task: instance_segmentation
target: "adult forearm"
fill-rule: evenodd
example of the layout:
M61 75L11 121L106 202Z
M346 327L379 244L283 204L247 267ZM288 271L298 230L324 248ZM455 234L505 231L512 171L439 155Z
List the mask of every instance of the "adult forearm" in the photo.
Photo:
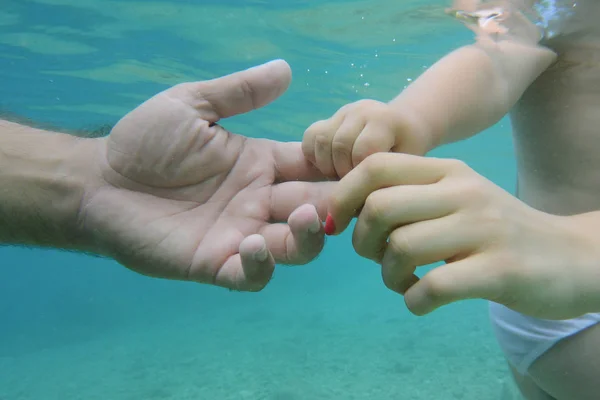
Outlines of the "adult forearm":
M14 244L82 250L86 250L87 239L78 222L78 212L86 190L86 185L93 171L89 171L90 159L89 143L96 139L84 139L65 134L37 129L11 122L0 120L0 244Z

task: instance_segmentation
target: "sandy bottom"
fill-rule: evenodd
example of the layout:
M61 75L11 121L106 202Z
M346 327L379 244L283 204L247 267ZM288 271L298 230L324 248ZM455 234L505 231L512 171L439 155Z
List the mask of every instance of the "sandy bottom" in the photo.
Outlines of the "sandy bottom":
M109 399L113 400L154 399L290 400L315 399L420 399L508 400L517 398L488 325L485 304L481 302L451 306L426 318L416 318L405 312L367 309L373 304L342 304L340 290L335 298L311 297L312 304L289 300L277 306L269 302L269 295L253 301L234 301L210 311L203 310L196 315L188 310L170 315L161 310L153 323L147 315L143 322L129 324L102 334L43 349L17 352L0 358L0 400ZM42 331L21 338L23 348ZM319 300L326 304L318 309Z

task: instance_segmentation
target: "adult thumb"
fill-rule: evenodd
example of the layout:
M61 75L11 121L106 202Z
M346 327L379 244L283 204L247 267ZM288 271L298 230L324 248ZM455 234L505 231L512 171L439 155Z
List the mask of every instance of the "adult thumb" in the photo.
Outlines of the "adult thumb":
M201 118L209 122L216 122L221 119L244 113L263 107L276 99L286 91L291 81L291 67L283 60L276 60L215 79L184 84L183 100L200 112Z

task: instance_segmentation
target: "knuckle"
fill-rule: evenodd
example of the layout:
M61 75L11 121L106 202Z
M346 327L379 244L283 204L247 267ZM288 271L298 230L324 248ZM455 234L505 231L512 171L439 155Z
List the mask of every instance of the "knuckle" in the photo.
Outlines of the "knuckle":
M185 82L176 84L158 95L164 95L170 98L176 98L196 108L204 108L209 109L213 106L210 103L210 98L212 91L211 87L205 80L200 82Z
M463 177L458 180L452 180L452 188L450 189L458 199L459 202L464 205L475 206L479 208L487 207L489 204L488 187L484 181L473 176L474 177Z
M390 273L390 271L386 269L382 269L382 279L384 284L388 289L393 291L398 292L398 289L400 285L401 287L401 283L398 279L395 273Z
M321 120L313 123L305 130L304 135L305 137L309 137L310 138L314 137L321 132L326 130L326 128L328 124L328 120Z
M338 117L344 116L346 113L354 107L355 107L355 103L347 103L340 107L334 114L333 118Z
M470 168L466 162L462 160L456 159L445 159L441 162L445 163L445 167L447 171L451 174L464 174L465 172L470 170Z
M377 243L368 239L368 238L363 235L360 236L355 233L357 232L355 229L352 239L352 244L355 251L358 255L362 257L376 262L381 263L385 249L385 241L383 241L383 244L379 242Z
M444 278L444 276L438 269L434 269L427 274L420 280L420 284L424 292L425 296L431 299L437 300L442 299L448 299L453 298L454 288L451 282Z
M316 134L317 128L317 122L315 122L307 128L304 132L302 140L303 143L312 144L313 141Z
M357 103L359 102L355 102L351 103L348 103L339 108L334 114L331 118L331 120L339 121L338 124L345 119L347 115L356 113L357 111Z
M367 148L358 148L352 151L351 158L352 166L355 167L364 162L365 159L371 155L375 153L375 151L373 151Z
M362 110L370 108L376 108L380 107L382 103L376 100L370 99L361 99L352 104L357 108L360 110Z
M390 235L388 246L388 251L392 252L394 260L402 260L407 263L410 263L412 258L413 248L409 239L405 233L404 229L398 229L393 232Z
M364 159L361 163L363 169L363 173L365 174L367 179L376 179L381 176L381 172L385 169L388 163L386 154L382 154L374 153L376 154L371 154Z
M336 215L343 209L343 205L344 203L337 193L333 193L329 199L329 208L332 214Z
M168 91L174 93L190 92L192 94L198 93L202 93L205 86L204 82L198 82L194 84L190 82L185 82L181 83L178 83L169 88Z
M331 135L326 132L319 132L315 137L315 145L319 147L325 147L325 146L329 147L331 144Z
M362 99L355 102L349 104L343 107L338 111L344 114L342 115L347 115L351 113L355 115L364 116L372 116L375 114L379 115L384 110L383 103L379 101L371 99Z
M469 167L465 161L458 159L453 159L449 161L451 162L454 169L463 171L461 170L469 169Z
M334 155L340 157L349 158L352 152L352 143L334 137L333 141L332 142L332 151Z
M242 93L242 97L250 100L252 109L254 109L258 108L257 95L256 91L254 87L249 81L245 79L241 79L240 84L239 86Z
M391 149L384 147L386 147L380 139L371 137L361 137L361 143L355 147L352 154L356 166L363 161L368 157L378 152L387 151Z
M507 241L513 232L510 224L507 224L507 218L503 210L492 204L486 204L480 205L476 203L471 199L471 204L466 206L468 208L461 211L459 216L462 226L472 227L472 232L476 233L478 238L478 242L486 246L496 246Z
M381 193L377 191L372 193L367 197L362 211L361 216L368 225L372 225L379 224L386 220L386 204L387 202L384 196L380 194Z
M484 193L484 189L482 184L472 179L468 179L461 182L460 189L460 193L467 199L477 200L481 198Z
M306 141L303 141L301 146L303 154L307 159L313 163L316 161L314 149L311 143Z
M195 95L200 95L200 96L209 91L210 87L210 81L201 81L197 82L183 82L175 84L172 88L181 91L187 91Z

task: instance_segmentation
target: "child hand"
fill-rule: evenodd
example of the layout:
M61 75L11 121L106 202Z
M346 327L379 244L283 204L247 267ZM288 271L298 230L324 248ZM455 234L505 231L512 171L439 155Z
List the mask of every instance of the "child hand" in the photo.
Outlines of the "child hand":
M358 254L381 264L384 283L388 288L404 295L407 306L415 314L422 315L448 303L475 298L491 300L533 317L552 319L568 319L600 310L600 246L592 228L586 233L575 218L548 214L532 208L475 172L460 161L398 154L380 153L369 157L339 181L330 203L326 231L342 232L360 210L353 234L353 245ZM414 275L416 268L438 262L446 263L431 270L420 279Z
M307 129L303 138L302 147L305 157L309 160L325 175L332 178L343 177L368 156L377 152L400 152L417 155L423 155L429 150L430 141L424 133L423 128L409 110L401 111L394 109L385 103L373 100L362 100L346 105L339 109L331 118L316 122Z

